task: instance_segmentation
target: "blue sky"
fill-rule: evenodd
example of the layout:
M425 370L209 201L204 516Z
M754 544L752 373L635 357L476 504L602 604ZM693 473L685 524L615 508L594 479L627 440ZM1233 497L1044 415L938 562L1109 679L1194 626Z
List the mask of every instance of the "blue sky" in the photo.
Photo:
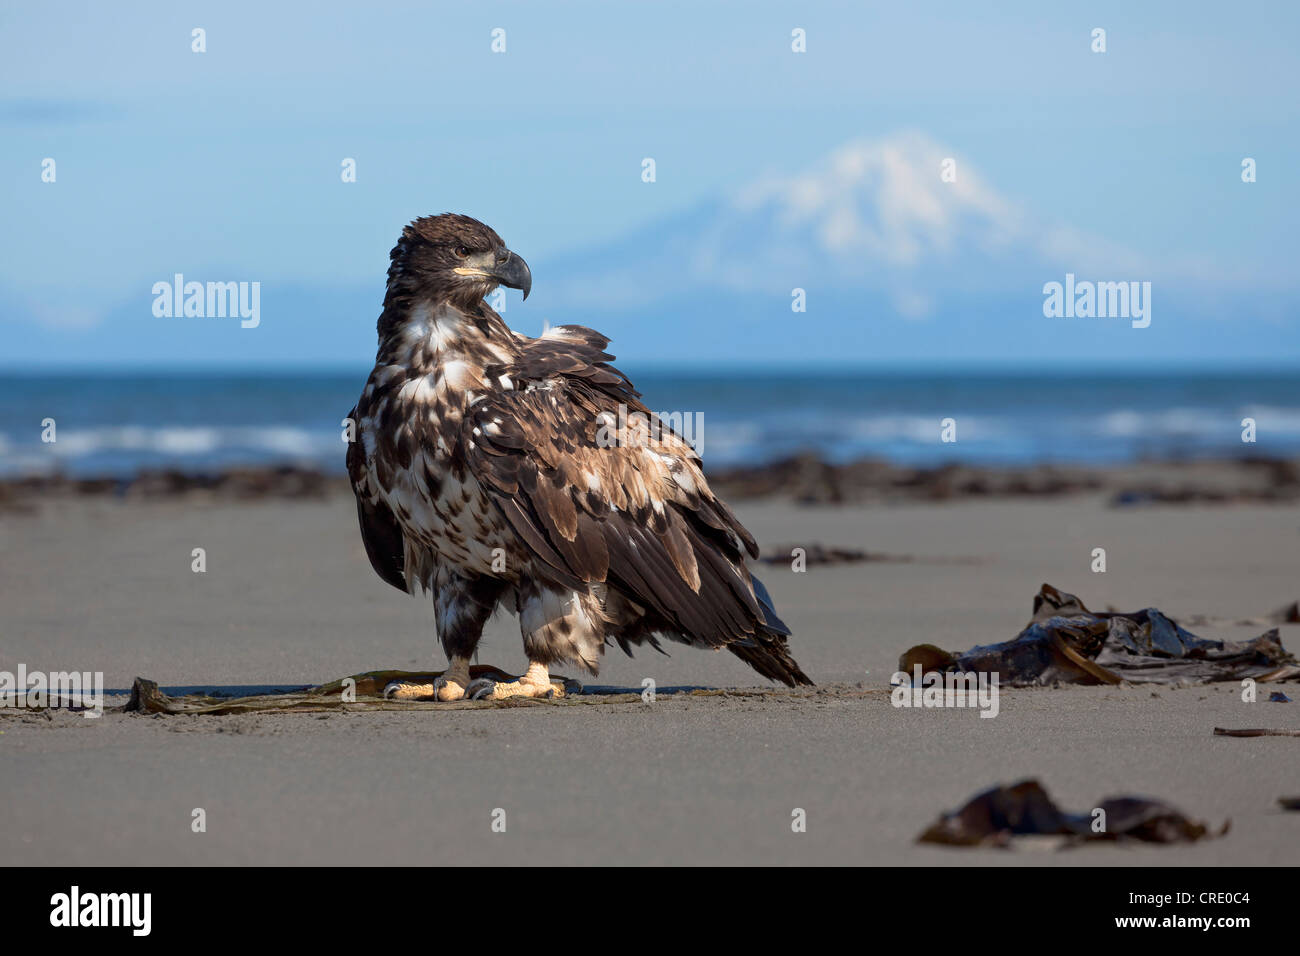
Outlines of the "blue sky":
M1294 302L1300 143L1300 17L1294 4L1109 3L1049 4L683 3L519 3L319 4L290 9L255 3L53 3L7 6L0 15L0 205L0 313L9 365L199 361L205 349L174 337L154 342L149 287L172 274L353 290L355 337L341 315L319 329L344 343L304 343L302 334L265 335L256 358L266 361L330 360L372 341L389 247L403 224L416 215L456 209L490 222L532 264L539 293L551 279L545 264L599 253L603 245L680 216L761 177L805 170L847 141L918 130L971 163L991 190L1042 217L1131 250L1144 260L1235 279L1229 300L1252 308L1276 301L1290 324L1262 354L1297 359ZM1258 160L1259 182L1240 183L1241 157ZM358 182L340 183L342 158L358 160ZM790 53L793 27L807 30L808 53ZM1088 49L1093 27L1107 29L1107 53ZM206 29L207 53L190 52L191 28ZM42 158L57 160L57 183L40 182ZM644 155L658 163L654 185L639 178ZM506 29L507 53L489 50L494 27Z

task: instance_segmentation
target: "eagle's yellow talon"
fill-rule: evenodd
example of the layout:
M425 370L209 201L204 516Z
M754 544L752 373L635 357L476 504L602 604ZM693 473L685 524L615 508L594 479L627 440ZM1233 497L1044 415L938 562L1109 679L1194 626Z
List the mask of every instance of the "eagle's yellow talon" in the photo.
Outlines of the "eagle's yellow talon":
M383 691L383 698L393 700L416 700L427 699L433 696L434 689L432 684L417 684L398 681L392 681L386 685Z
M466 689L470 683L469 665L467 659L452 657L448 669L433 682L434 694L437 700L445 702L464 699L467 695Z
M563 698L565 693L562 685L551 682L547 666L533 661L524 676L515 681L498 682L488 678L480 678L472 682L466 691L468 697L478 700L499 700L516 697L535 698Z
M466 688L470 683L468 661L463 659L453 659L447 670L430 684L416 684L397 681L390 682L385 688L383 693L384 699L405 700L434 700L445 702L461 700L467 696Z

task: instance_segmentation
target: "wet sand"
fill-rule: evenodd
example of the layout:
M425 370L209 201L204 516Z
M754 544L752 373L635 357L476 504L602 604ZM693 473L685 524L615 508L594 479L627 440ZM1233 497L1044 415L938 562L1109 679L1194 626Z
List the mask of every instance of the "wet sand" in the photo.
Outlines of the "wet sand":
M1095 609L1155 606L1176 617L1200 614L1228 620L1261 616L1300 595L1300 508L1284 503L1111 508L1101 492L1074 497L812 508L774 502L740 502L736 510L764 545L804 542L914 557L912 562L757 568L794 633L793 652L821 688L813 693L756 697L660 697L654 702L477 710L200 717L0 713L0 791L6 826L0 828L0 857L14 864L500 863L1239 864L1300 864L1300 814L1279 809L1277 797L1300 794L1300 739L1213 737L1214 726L1300 728L1300 686L1279 685L1296 703L1242 703L1238 687L1004 689L998 718L981 720L976 710L900 710L890 706L887 687L901 651L923 641L953 650L1009 639L1028 621L1032 596L1043 581L1075 593ZM64 500L0 518L0 670L103 670L107 686L124 692L137 674L170 686L307 685L378 668L440 668L429 600L402 596L379 581L366 562L348 497L316 501ZM1212 824L1233 819L1227 837L1190 846L996 851L919 847L913 838L936 817L988 786L1033 776L1068 810L1086 810L1106 796L1131 792L1159 797ZM668 645L671 655L609 653L597 683L640 689L642 681L750 688L761 681L733 656ZM511 670L525 662L514 620L498 617L489 626L479 659ZM1192 627L1201 636L1246 639L1262 627ZM1096 547L1107 549L1107 573L1089 570ZM191 550L206 549L207 572L191 572ZM1281 627L1287 649L1300 647L1300 626ZM790 832L795 807L807 812L807 833ZM206 810L207 833L190 832L195 807ZM506 833L491 830L497 808L505 810Z

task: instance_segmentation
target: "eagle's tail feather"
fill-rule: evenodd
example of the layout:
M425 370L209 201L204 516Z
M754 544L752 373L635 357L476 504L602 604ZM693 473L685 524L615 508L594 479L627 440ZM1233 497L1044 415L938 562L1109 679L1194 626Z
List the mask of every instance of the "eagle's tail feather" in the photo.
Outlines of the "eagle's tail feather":
M750 574L749 579L760 610L764 618L752 640L741 641L728 644L729 650L763 676L791 687L802 685L812 686L813 682L804 673L789 651L788 639L792 634L791 630L776 614L771 596L761 580Z
M770 594L759 578L751 575L751 582L765 619L767 627L778 634L788 637L792 635L792 631L777 615Z
M800 685L813 686L813 683L801 669L790 653L787 640L793 633L776 613L771 596L759 578L751 575L750 580L765 621L752 641L738 642L727 645L730 651L765 677L793 687Z
M791 687L800 685L814 686L813 682L801 669L790 653L785 635L763 631L750 643L730 643L727 649L763 676Z

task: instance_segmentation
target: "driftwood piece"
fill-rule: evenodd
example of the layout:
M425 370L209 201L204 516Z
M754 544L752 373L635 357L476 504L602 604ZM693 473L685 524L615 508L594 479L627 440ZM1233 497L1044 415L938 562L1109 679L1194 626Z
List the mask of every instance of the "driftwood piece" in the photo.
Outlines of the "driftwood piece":
M942 565L968 565L982 563L981 559L973 557L925 557L906 554L871 552L862 549L828 546L815 542L800 544L779 545L767 549L757 560L767 564L786 565L793 560L796 549L802 552L803 563L806 567L866 563L884 563Z
M1216 727L1213 732L1215 736L1242 737L1283 736L1300 737L1300 730L1278 729L1228 729Z

